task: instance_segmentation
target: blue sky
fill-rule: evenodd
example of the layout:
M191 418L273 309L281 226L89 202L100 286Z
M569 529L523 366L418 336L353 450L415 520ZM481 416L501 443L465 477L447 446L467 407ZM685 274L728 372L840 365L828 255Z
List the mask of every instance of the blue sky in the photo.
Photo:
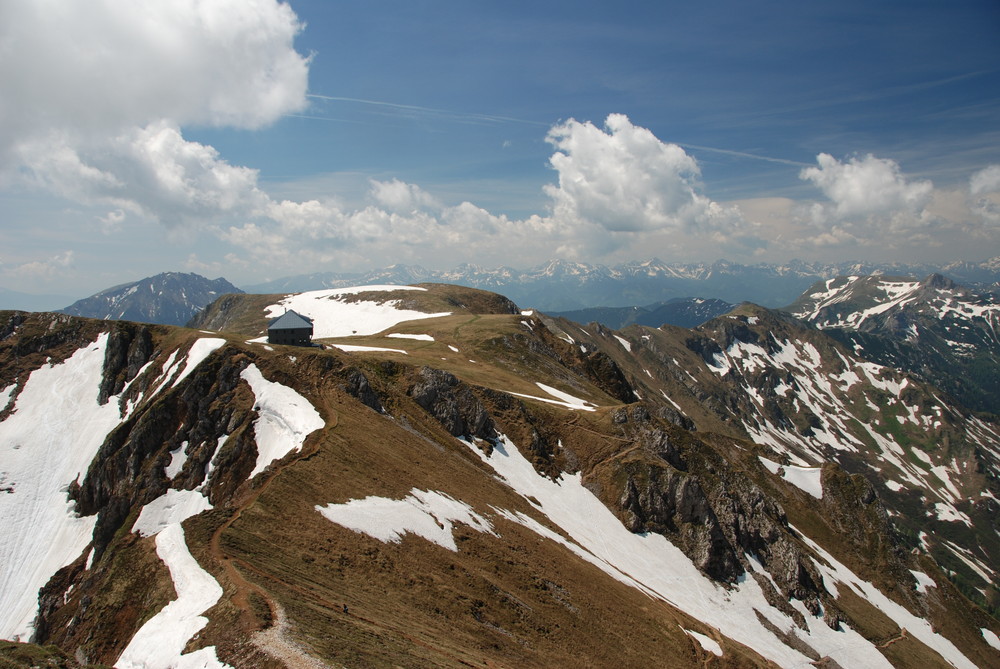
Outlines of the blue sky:
M5 3L0 14L0 86L0 288L83 296L113 284L168 270L192 271L245 284L308 271L369 269L399 262L443 269L464 262L525 267L556 257L605 263L656 256L668 261L907 260L943 262L1000 256L1000 6L995 2L628 2L370 2L214 0L181 4L96 0L92 3Z

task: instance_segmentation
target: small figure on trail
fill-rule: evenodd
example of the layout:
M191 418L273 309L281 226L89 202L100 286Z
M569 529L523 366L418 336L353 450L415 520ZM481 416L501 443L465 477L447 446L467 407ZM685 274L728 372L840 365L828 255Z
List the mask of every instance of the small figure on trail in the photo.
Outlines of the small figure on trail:
M349 610L347 604L343 604L343 613L348 614Z

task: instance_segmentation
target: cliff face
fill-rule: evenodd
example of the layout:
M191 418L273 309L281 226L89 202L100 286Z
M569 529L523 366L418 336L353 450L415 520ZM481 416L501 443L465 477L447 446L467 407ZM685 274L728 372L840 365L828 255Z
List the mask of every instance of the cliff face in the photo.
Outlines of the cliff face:
M349 340L367 351L275 347L220 333L36 314L0 313L0 486L0 510L8 523L39 499L59 531L75 531L75 553L54 557L52 533L17 533L21 561L33 559L49 570L36 586L17 589L21 572L0 573L4 607L32 600L31 636L85 662L130 666L167 656L204 658L204 666L279 667L315 661L352 666L593 665L765 666L823 662L851 666L917 666L931 656L961 666L990 666L990 637L1000 626L959 592L962 580L938 567L935 550L948 543L985 571L976 527L929 524L924 538L910 538L924 507L906 507L932 487L894 491L867 465L862 447L823 456L802 432L792 399L775 391L777 409L763 410L766 392L747 382L806 386L798 371L758 366L727 378L717 372L723 358L744 345L781 350L746 320L721 329L589 331L565 322L518 314L489 295L452 296L452 312ZM989 454L993 428L948 407L949 458L977 447ZM58 458L77 448L90 448L85 464L48 489L22 454ZM22 426L46 394L72 390L72 402L53 402L43 410L50 423L78 427L45 434ZM746 426L750 414L789 427L770 440L756 438ZM951 483L965 491L994 480L988 467ZM833 421L814 407L818 435ZM185 578L206 584L191 593ZM4 635L23 634L13 621ZM869 383L867 398L885 391ZM897 402L923 401L903 392Z

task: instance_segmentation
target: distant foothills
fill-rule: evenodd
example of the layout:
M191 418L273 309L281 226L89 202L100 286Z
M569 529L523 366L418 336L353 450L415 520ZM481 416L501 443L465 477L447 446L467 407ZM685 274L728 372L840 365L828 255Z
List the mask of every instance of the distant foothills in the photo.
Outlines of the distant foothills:
M792 261L785 264L740 264L722 260L712 263L668 263L657 259L628 262L611 266L555 260L524 270L507 267L488 268L468 263L449 270L431 270L415 265L398 264L365 272L323 272L286 277L238 287L223 278L210 280L196 274L169 272L112 287L63 308L72 298L17 293L0 288L0 309L55 311L88 317L182 325L220 294L244 292L270 294L289 293L357 285L386 284L447 283L493 291L505 295L521 306L564 315L574 320L589 319L614 327L660 318L664 306L674 302L665 312L679 311L675 301L684 300L682 319L709 318L726 310L727 304L750 302L773 309L791 304L817 281L843 276L895 276L919 280L936 273L976 291L997 290L1000 283L1000 256L981 262L956 262L943 265L857 262L827 263ZM617 312L588 313L595 308L615 308ZM685 302L689 297L713 301L705 304ZM632 314L621 312L620 308L637 308ZM685 321L673 323L688 327L695 323Z

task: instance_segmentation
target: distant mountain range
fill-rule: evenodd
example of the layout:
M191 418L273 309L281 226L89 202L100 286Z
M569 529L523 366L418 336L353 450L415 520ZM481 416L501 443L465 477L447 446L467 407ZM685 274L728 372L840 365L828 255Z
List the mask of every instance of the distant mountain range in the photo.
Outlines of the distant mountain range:
M548 312L552 316L561 317L584 325L595 321L611 329L620 329L632 324L656 327L666 324L689 328L695 327L732 310L735 305L718 299L688 298L678 298L664 302L657 303L642 307L637 306L621 307L599 307L561 312Z
M465 263L454 269L441 271L399 264L363 273L323 272L284 278L244 287L250 293L287 293L364 284L412 284L424 282L450 283L500 292L525 308L533 308L548 312L563 312L602 306L611 307L646 305L687 297L713 298L735 303L746 301L773 308L790 304L815 282L845 275L888 275L921 278L933 273L939 273L961 284L983 289L1000 281L1000 261L1000 257L979 263L960 262L945 265L874 263L811 263L795 261L782 265L770 264L743 265L726 261L711 263L667 263L656 259L609 266L556 260L525 270L502 267L490 269Z
M244 292L223 278L211 280L196 274L167 272L133 282L112 287L87 298L80 300L60 311L66 314L108 320L123 320L173 325L184 325L203 308L223 294Z
M609 266L555 260L523 271L507 267L489 269L467 263L446 272L399 264L363 273L318 273L289 277L243 287L247 292L261 294L284 294L329 288L379 284L411 285L421 283L447 283L502 293L523 308L532 308L580 322L596 321L615 329L633 323L657 326L665 323L690 328L728 310L727 305L748 302L775 309L791 303L815 283L843 276L902 276L915 281L934 272L980 292L1000 287L1000 257L980 263L953 263L945 266L855 263L805 263L796 261L783 265L744 265L728 262L685 264L654 260ZM165 324L183 324L221 294L244 292L223 278L213 280L194 274L170 272L109 288L60 310L67 314L111 320L129 320ZM56 308L39 302L40 297L0 291L0 308L34 311Z
M787 309L793 315L818 327L869 360L908 371L950 393L968 407L1000 414L1000 293L971 291L938 274L933 274L921 281L892 277L850 276L819 282Z

